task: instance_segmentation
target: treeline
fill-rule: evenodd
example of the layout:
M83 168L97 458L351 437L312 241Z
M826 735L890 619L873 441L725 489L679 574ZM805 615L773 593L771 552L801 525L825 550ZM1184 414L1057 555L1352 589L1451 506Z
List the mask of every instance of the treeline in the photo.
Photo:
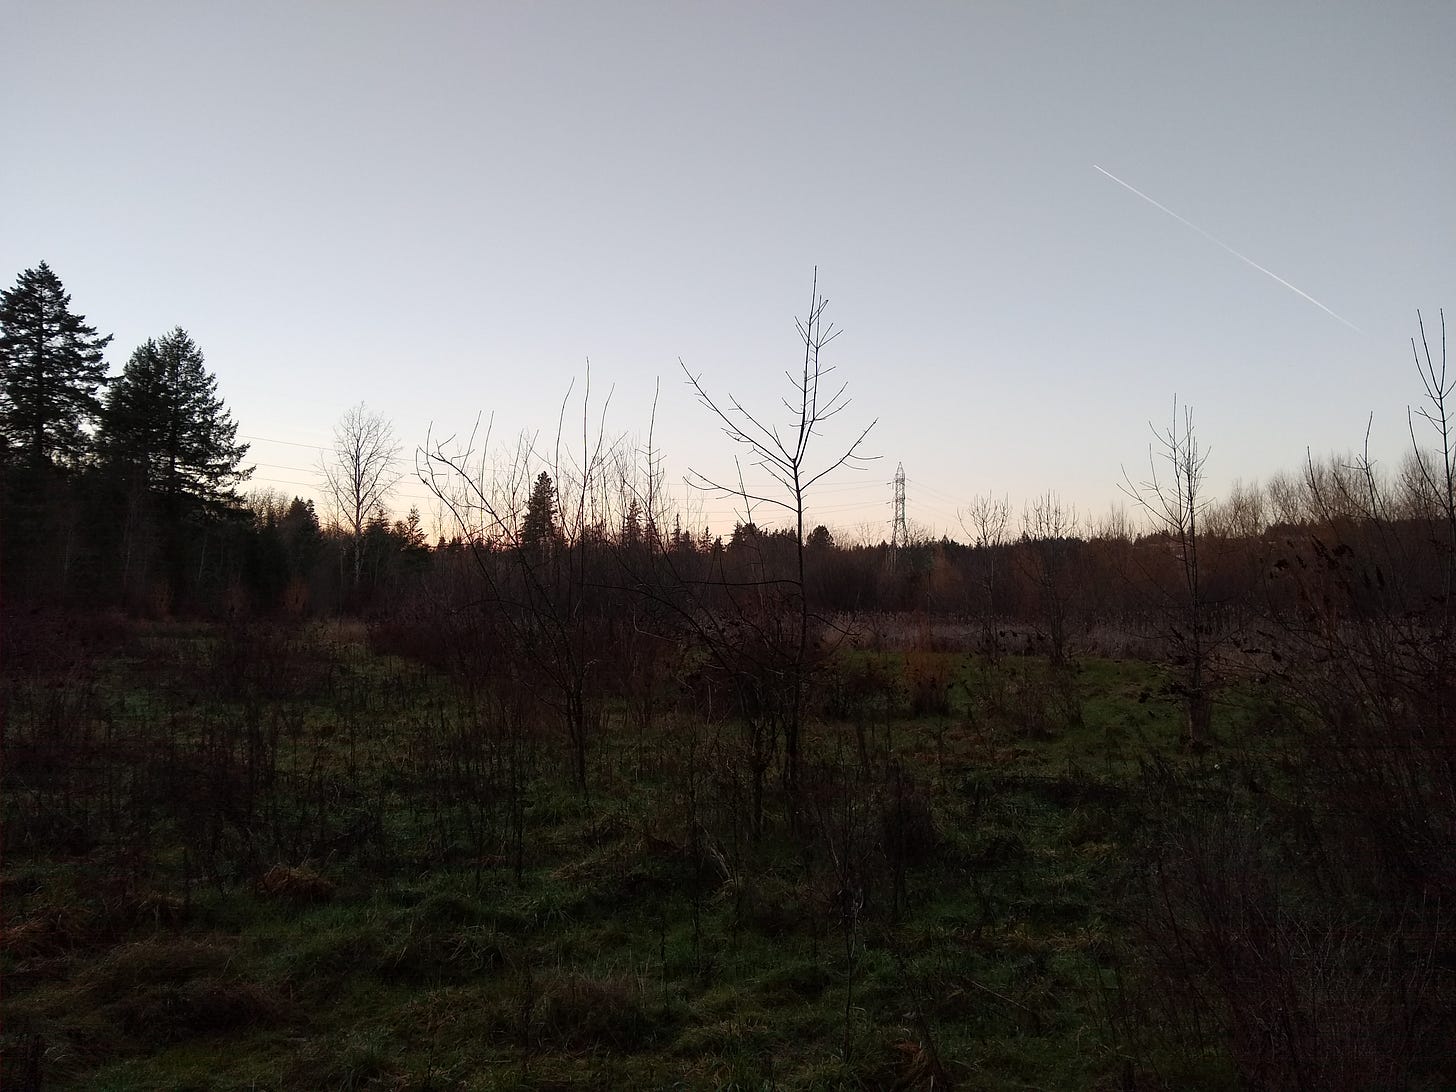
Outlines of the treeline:
M357 606L376 588L392 587L418 567L427 550L418 512L392 522L381 507L364 514L357 544L341 530L322 523L312 501L239 491L253 471L244 464L249 445L242 443L199 346L181 326L137 346L117 376L109 376L102 354L111 341L76 312L57 275L43 263L24 272L0 300L0 496L0 575L7 603L92 608L122 607L147 613L322 612ZM346 555L368 561L368 585L345 569Z
M543 465L524 444L509 465L468 472L460 453L421 450L419 463L446 516L448 533L429 542L418 508L397 519L386 508L400 456L386 421L359 408L344 416L322 470L338 519L322 519L313 502L272 491L241 492L252 470L200 348L181 327L138 346L117 376L108 377L102 355L110 341L74 311L57 275L44 263L22 274L0 303L0 471L3 475L3 581L9 601L195 613L305 616L348 610L384 615L451 582L464 557L515 551L567 553L598 575L581 591L611 600L623 580L642 591L641 558L693 581L792 581L816 615L901 612L970 620L990 646L1035 647L1056 657L1106 636L1107 626L1147 634L1187 580L1186 551L1199 548L1199 599L1215 616L1240 622L1293 593L1276 578L1291 549L1312 539L1383 551L1383 574L1424 604L1441 595L1443 534L1449 534L1450 485L1444 452L1411 451L1391 476L1359 457L1333 458L1209 499L1198 474L1181 529L1166 518L1170 482L1151 489L1127 482L1132 508L1091 521L1050 492L1015 512L1008 500L988 494L971 499L960 514L965 540L920 538L898 544L837 541L830 529L738 523L727 537L687 526L665 501L654 453L638 459L624 440L598 433L572 465ZM813 500L808 491L793 498L801 511Z

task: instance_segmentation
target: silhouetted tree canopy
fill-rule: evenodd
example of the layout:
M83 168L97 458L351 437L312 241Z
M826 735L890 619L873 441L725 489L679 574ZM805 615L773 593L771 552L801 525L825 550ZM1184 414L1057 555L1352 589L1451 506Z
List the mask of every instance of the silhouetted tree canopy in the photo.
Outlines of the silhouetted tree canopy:
M159 339L150 339L133 353L122 373L109 390L103 413L100 446L106 459L140 476L147 487L174 503L188 498L212 510L232 503L236 498L232 488L253 472L240 464L249 447L236 441L237 426L216 392L216 378L206 370L202 351L181 326Z
M101 413L97 390L106 383L102 352L110 340L70 310L70 297L54 272L45 263L21 273L15 286L0 295L0 435L5 453L20 448L33 464L56 458L74 463L86 453L90 441L85 428Z
M555 486L549 475L543 470L535 480L527 505L520 533L521 545L529 551L542 551L554 540L556 532L556 516Z

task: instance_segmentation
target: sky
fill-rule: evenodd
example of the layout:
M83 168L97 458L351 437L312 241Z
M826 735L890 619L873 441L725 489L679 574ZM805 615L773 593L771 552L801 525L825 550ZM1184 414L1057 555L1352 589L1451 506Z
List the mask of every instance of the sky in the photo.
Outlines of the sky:
M685 367L711 391L771 417L802 354L793 321L807 312L814 273L840 335L824 353L853 401L815 440L827 462L869 423L869 469L832 474L810 495L810 517L852 534L887 534L894 469L903 463L910 523L961 538L955 511L980 493L1007 494L1015 508L1049 490L1092 519L1119 502L1123 473L1144 477L1151 430L1179 403L1193 408L1212 493L1363 444L1389 464L1408 446L1406 407L1421 397L1409 339L1456 300L1456 4L1434 3L346 3L131 3L7 0L0 2L0 283L47 260L88 320L115 337L107 357L117 372L138 343L182 325L200 345L257 467L252 486L319 496L318 458L342 415L360 401L392 421L409 465L425 437L466 434L480 414L504 447L524 431L549 448L569 389L578 421L585 376L609 432L643 443L657 398L654 440L679 498L687 471L731 478L736 450L685 385ZM699 521L731 528L731 503L708 495L691 501ZM391 506L432 510L423 485L406 477Z

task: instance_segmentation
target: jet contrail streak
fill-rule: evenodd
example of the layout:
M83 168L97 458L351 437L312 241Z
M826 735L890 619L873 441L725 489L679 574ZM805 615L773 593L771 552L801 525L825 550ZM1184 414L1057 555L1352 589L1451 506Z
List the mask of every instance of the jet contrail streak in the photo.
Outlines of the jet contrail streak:
M1310 295L1214 236L1140 190L1093 163L1094 169L1167 214L1242 261L1286 287L1351 329L1363 334L1359 328Z

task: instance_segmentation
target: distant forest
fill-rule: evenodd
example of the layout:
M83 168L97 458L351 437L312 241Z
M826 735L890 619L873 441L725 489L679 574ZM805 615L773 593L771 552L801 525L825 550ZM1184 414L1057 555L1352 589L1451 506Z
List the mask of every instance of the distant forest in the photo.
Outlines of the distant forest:
M871 422L844 448L821 453L820 426L847 407L846 386L830 386L820 353L836 335L817 290L799 329L803 359L777 424L687 372L706 418L720 426L736 459L764 472L766 489L689 471L687 485L734 500L748 516L725 537L687 526L667 502L659 450L608 433L587 392L579 400L580 434L559 433L546 457L523 435L510 455L492 455L488 434L422 445L413 465L456 533L429 543L418 509L392 519L387 500L404 470L391 422L361 404L343 414L319 471L333 510L324 520L312 502L270 491L244 493L247 452L198 346L181 326L136 348L117 377L105 374L105 337L76 313L57 275L45 264L23 272L2 303L3 576L7 603L242 620L356 614L417 656L442 663L490 633L522 672L542 674L558 690L582 778L592 701L629 689L636 665L609 661L642 643L695 642L732 677L788 672L785 754L790 778L811 669L843 641L881 640L891 616L917 621L920 644L1046 656L1055 669L1082 654L1133 654L1179 666L1190 742L1206 737L1218 675L1266 664L1278 644L1349 640L1349 627L1374 617L1400 619L1408 641L1436 651L1452 632L1456 529L1456 382L1446 372L1443 314L1438 361L1422 323L1412 348L1425 402L1411 412L1412 447L1392 477L1366 457L1326 459L1212 499L1192 410L1178 407L1150 447L1146 477L1121 482L1132 513L1089 524L1050 490L1018 511L991 493L970 499L959 515L969 541L912 539L899 519L889 543L838 543L827 526L806 524L816 484L834 470L860 465Z
M1442 364L1416 356L1437 416L1412 419L1426 428L1392 475L1359 458L1329 457L1210 498L1191 416L1179 415L1159 438L1148 478L1118 483L1130 502L1124 514L1091 519L1049 491L1019 508L991 493L968 498L959 512L963 539L886 534L882 542L839 542L830 527L795 525L813 499L813 486L766 498L690 475L690 483L731 498L754 517L722 536L666 504L658 451L633 451L625 438L598 432L566 441L575 454L551 464L522 443L504 463L481 451L422 449L414 461L453 529L430 542L420 510L391 511L391 489L409 468L388 420L359 406L345 412L318 472L329 511L272 489L248 489L247 449L194 339L180 326L135 348L118 375L108 376L103 354L110 341L75 312L58 276L43 263L22 273L0 306L0 465L4 472L3 581L11 603L117 608L149 614L300 616L350 612L381 616L437 596L484 555L508 553L592 568L602 592L661 584L660 567L693 582L797 578L815 612L900 612L979 619L987 640L1009 625L1022 642L1081 646L1108 626L1150 635L1149 621L1187 579L1184 552L1197 546L1199 597L1231 625L1268 602L1291 604L1307 593L1283 575L1296 542L1399 538L1402 547L1385 564L1418 601L1431 602L1443 581L1439 553L1428 550L1450 519L1449 415Z

